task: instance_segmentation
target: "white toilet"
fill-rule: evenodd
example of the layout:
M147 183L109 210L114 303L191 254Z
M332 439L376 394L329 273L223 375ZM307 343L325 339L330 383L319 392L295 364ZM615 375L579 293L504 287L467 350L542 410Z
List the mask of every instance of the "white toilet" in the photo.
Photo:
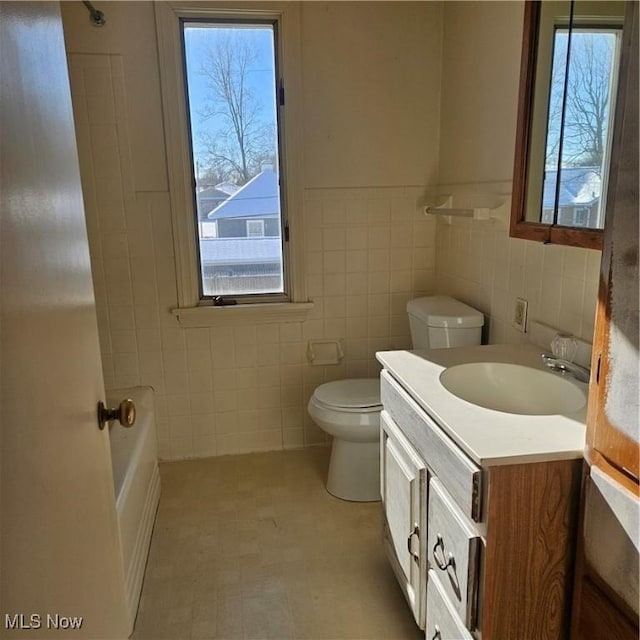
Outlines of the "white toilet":
M379 378L371 379L347 379L321 384L315 391L308 404L309 415L318 426L333 437L332 449L326 489L333 495L344 500L364 502L380 500L379 473L379 419L381 406ZM467 346L480 344L484 318L482 313L455 299L443 296L417 298L407 304L413 349L422 349Z

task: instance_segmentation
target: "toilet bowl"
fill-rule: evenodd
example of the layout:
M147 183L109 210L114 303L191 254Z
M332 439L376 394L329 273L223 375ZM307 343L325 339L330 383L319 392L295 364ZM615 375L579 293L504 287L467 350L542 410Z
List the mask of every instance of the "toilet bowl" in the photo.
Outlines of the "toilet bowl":
M379 479L379 430L381 405L379 383L379 379L346 379L323 384L316 388L309 402L308 409L310 416L318 426L333 437L331 457L326 488L332 495L345 500L363 502L380 500Z
M380 465L379 440L379 423L381 407L379 379L347 379L322 384L315 391L308 404L308 412L318 426L333 437L333 443L327 485L328 491L337 497L352 501L380 501L379 474ZM413 349L429 349L467 346L480 344L484 318L482 313L455 299L445 296L428 296L409 301L407 305Z

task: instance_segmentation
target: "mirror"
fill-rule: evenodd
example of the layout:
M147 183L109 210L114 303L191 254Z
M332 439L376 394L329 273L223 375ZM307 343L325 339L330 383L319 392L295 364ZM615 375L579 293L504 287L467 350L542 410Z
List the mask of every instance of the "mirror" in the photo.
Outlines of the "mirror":
M511 236L547 242L600 249L602 245L607 184L619 70L625 2L592 0L548 0L526 2L514 178Z

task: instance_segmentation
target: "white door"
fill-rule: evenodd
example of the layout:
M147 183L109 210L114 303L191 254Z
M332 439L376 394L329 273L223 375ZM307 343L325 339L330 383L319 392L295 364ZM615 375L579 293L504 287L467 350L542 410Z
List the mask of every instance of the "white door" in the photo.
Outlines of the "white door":
M387 548L397 577L406 595L418 625L424 629L425 620L427 565L425 546L426 542L427 471L424 463L387 413L383 410L381 417L381 490L385 519L385 535Z
M1 459L0 635L8 637L122 638L127 636L125 596L107 430L97 429L96 404L104 397L96 319L62 27L58 2L1 2L0 7L1 210L0 241L0 315Z

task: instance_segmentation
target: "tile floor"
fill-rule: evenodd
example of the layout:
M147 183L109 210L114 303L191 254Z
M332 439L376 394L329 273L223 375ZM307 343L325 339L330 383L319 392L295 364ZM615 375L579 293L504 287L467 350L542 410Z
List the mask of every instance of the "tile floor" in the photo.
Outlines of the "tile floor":
M161 464L162 494L133 639L274 639L341 640L356 639L421 640L425 637L417 628L383 553L380 531L380 503L348 503L330 496L324 488L329 450L323 447L302 450L254 454Z

